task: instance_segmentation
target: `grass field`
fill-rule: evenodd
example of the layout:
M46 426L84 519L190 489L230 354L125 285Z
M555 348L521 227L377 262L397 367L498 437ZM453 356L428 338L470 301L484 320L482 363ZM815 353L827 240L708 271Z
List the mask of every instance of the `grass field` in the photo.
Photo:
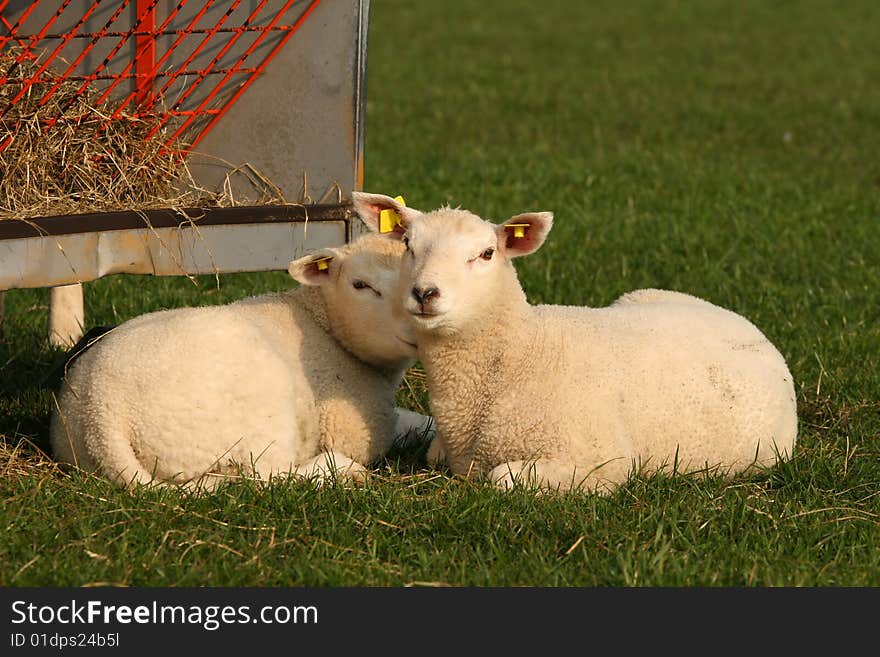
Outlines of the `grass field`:
M695 477L634 478L613 496L505 494L425 468L419 448L400 449L378 465L366 486L316 488L309 483L231 484L201 499L173 491L119 491L101 479L58 469L45 456L51 395L39 382L56 356L44 343L47 290L12 291L6 295L6 340L0 347L0 501L0 585L400 585L404 584L602 586L639 585L880 585L880 84L880 5L874 0L739 1L506 1L422 3L373 0L371 12L365 190L404 195L410 205L430 209L447 202L499 221L524 210L552 210L557 220L544 249L518 263L521 280L532 302L604 305L626 290L647 286L680 289L742 313L758 325L787 358L798 388L800 435L795 458L767 473L728 481ZM231 275L197 281L113 276L86 286L89 325L117 322L157 308L218 303L292 285L285 273ZM416 371L400 400L414 409L428 404Z

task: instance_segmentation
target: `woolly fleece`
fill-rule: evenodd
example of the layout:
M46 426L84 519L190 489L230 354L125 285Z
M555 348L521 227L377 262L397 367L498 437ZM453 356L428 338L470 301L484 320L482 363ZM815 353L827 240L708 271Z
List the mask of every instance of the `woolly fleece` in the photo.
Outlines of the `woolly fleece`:
M187 308L155 312L130 320L103 336L72 365L62 385L51 423L51 441L56 458L107 476L122 486L154 480L212 488L221 478L243 474L264 478L287 473L324 478L334 472L359 479L366 464L385 454L396 438L410 431L426 431L429 418L394 407L394 395L403 374L415 355L412 333L404 321L392 319L390 309L403 247L371 235L338 249L327 249L291 263L290 272L305 284L287 293L261 295L223 306ZM313 261L331 255L327 270L318 270ZM354 289L355 281L364 281L370 286Z
M705 469L729 475L757 466L769 466L793 453L797 431L796 401L792 377L781 354L753 324L741 316L703 300L677 292L651 289L632 291L605 308L528 304L510 259L537 251L552 226L551 213L525 213L505 223L528 223L525 239L463 210L444 208L427 214L397 207L392 199L380 195L359 195L355 205L368 224L374 211L389 207L399 210L410 255L404 258L399 291L413 322L438 430L428 460L445 461L456 474L484 473L502 489L517 481L542 488L610 491L636 468L685 472ZM420 304L416 291L437 290L429 300Z

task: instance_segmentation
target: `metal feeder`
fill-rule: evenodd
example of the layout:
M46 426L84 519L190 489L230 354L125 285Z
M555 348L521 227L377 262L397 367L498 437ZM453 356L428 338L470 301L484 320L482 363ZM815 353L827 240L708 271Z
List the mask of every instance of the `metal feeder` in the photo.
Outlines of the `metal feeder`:
M364 227L351 208L349 193L362 185L368 0L239 0L191 2L184 0L24 1L0 0L0 51L13 47L18 58L40 62L36 75L14 81L25 89L41 82L41 73L51 69L101 95L101 109L110 120L123 114L159 116L169 145L183 138L188 145L187 165L198 185L211 189L224 182L230 169L246 164L276 185L291 204L220 208L161 209L0 220L0 318L2 314L2 290L32 287L53 287L50 304L50 341L69 346L81 336L84 322L81 284L109 274L189 275L286 269L288 262L312 249L343 244ZM14 134L0 126L0 149L6 148ZM8 84L15 78L14 66L0 82ZM0 119L10 111L16 100L0 109Z

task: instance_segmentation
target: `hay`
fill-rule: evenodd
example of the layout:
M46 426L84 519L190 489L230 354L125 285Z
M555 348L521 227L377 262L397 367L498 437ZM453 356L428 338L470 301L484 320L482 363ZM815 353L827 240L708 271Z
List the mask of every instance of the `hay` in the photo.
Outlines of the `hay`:
M0 478L9 479L27 477L60 477L64 475L59 464L52 460L49 455L24 436L14 438L0 434Z
M122 114L117 118L111 118L114 107L97 107L98 92L89 86L78 94L82 82L67 80L48 69L40 75L40 81L28 87L24 96L12 105L11 101L26 87L23 81L35 77L40 66L39 61L27 60L15 63L22 51L11 48L0 54L0 79L8 77L7 83L0 85L0 112L6 111L0 123L0 146L10 141L0 152L0 219L72 214L120 210L142 210L163 208L232 206L247 200L233 198L229 175L242 175L259 193L259 198L250 201L263 204L285 202L278 189L247 164L234 169L230 164L226 182L219 191L203 189L193 179L183 157L187 144L180 143L167 147L168 133L164 128L149 136L162 119L159 114ZM57 89L42 106L40 101L57 84Z

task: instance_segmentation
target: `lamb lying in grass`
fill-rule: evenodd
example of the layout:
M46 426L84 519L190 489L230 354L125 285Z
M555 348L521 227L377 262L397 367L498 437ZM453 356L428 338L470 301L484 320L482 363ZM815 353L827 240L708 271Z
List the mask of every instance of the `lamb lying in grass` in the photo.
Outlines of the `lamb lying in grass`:
M404 318L391 316L404 246L371 234L341 248L323 250L290 263L289 273L303 285L287 293L258 296L224 306L187 308L156 312L126 322L105 335L72 364L62 384L51 426L51 442L56 458L105 475L122 486L153 481L212 487L223 477L242 473L264 479L288 473L322 479L334 474L359 479L365 472L364 464L385 454L395 439L410 432L427 432L430 419L394 406L395 391L416 353L412 329Z
M652 289L629 292L607 308L528 305L510 259L537 251L553 225L551 213L526 213L495 226L466 211L446 208L423 214L382 195L357 194L354 204L366 222L375 225L382 210L394 210L400 224L389 236L408 243L399 284L414 327L438 432L428 455L429 460L445 460L454 473L484 473L502 489L518 481L541 488L609 490L626 479L635 467L651 469L674 467L679 472L710 469L727 475L772 463L793 453L797 428L793 379L781 355L757 328L741 316L686 294Z

